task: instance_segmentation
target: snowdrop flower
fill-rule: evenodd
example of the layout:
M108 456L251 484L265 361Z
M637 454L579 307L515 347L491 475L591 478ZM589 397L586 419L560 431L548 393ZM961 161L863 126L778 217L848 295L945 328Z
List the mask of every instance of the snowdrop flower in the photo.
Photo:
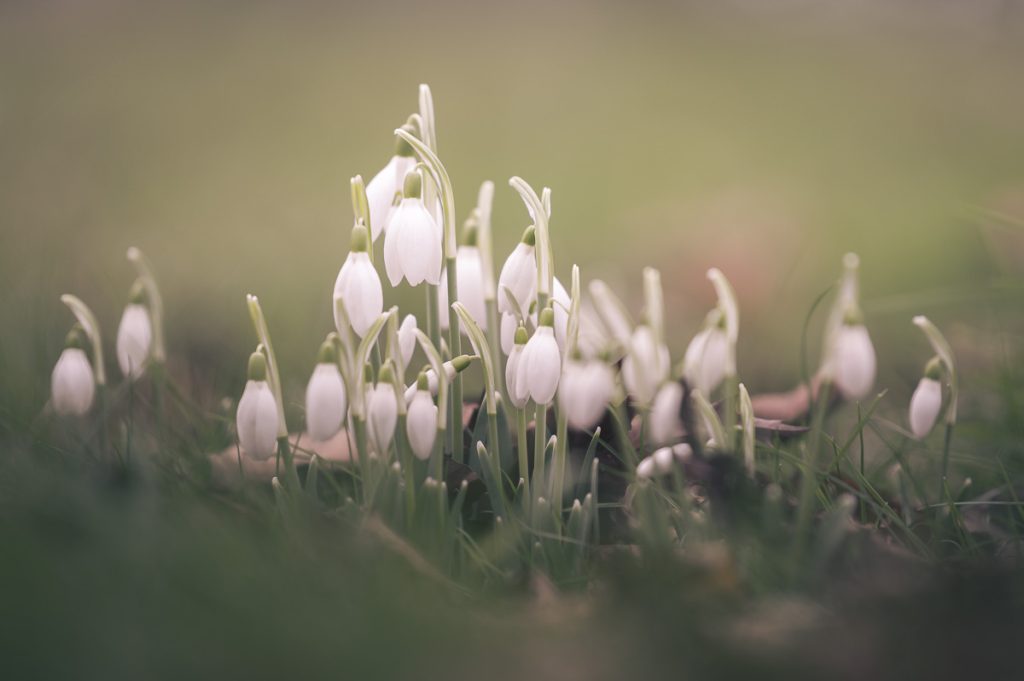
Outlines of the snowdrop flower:
M651 479L657 476L662 476L670 473L673 467L675 456L672 448L668 447L662 447L641 461L638 465L636 471L637 477L641 479Z
M683 426L680 415L684 391L682 385L674 380L664 384L658 392L653 402L649 423L651 442L662 444L680 438L683 434Z
M470 314L483 331L487 332L487 315L485 306L481 255L476 240L476 230L472 228L467 231L464 244L458 248L456 258L456 270L458 286L459 301L465 305ZM442 330L447 330L449 321L447 312L449 308L446 268L442 273L438 294L439 308L442 312L440 316L440 323Z
M498 281L498 311L504 313L511 313L515 311L508 299L509 294L515 299L522 313L526 314L536 295L537 277L537 269L535 249L536 238L534 226L530 226L525 231L519 243L503 264Z
M422 176L417 170L406 174L402 200L390 219L385 236L383 255L387 274L392 286L397 286L404 277L412 287L424 282L438 286L441 277L442 257L442 230L425 206L422 197Z
M237 408L236 419L236 426L241 449L251 458L257 460L266 460L275 454L278 425L278 417L277 406L273 392L267 381L267 370L266 359L261 352L253 352L249 360L248 379Z
M690 386L699 390L706 395L710 395L721 383L725 377L729 360L729 342L727 332L724 326L725 317L717 309L711 312L711 320L691 341L684 355L683 368L684 377Z
M568 323L568 310L571 304L571 300L568 293L557 277L553 279L552 307L554 314L554 327L556 339L560 349L566 350L566 339Z
M383 295L380 279L368 255L369 240L365 226L358 224L353 228L350 251L337 277L333 298L342 300L353 330L360 337L364 336L371 325L379 318L383 311ZM335 324L340 334L345 333L335 305Z
M407 433L410 445L416 457L422 460L430 459L437 433L437 421L438 409L434 402L429 389L429 379L424 371L417 379L417 390L408 408L407 415Z
M134 381L143 375L151 353L153 333L149 311L145 304L145 290L138 281L133 287L130 304L125 308L119 325L116 342L116 352L119 366L123 375Z
M579 430L585 430L591 428L601 419L613 394L615 387L613 370L605 363L597 360L568 359L565 364L558 389L559 407L566 412L569 426Z
M367 400L367 417L368 431L371 443L377 453L383 455L387 453L393 438L397 422L397 403L393 383L393 374L389 365L385 364L380 371L376 385L368 391Z
M554 312L549 306L540 314L540 325L525 346L519 359L515 380L515 386L519 396L525 394L539 404L550 403L556 392L561 372L561 353L554 334Z
M407 174L415 168L416 160L412 146L398 137L395 154L384 167L370 181L366 188L366 192L372 232L372 239L374 243L386 228L401 197L404 180Z
M518 325L515 315L511 313L504 313L501 315L500 330L500 342L503 353L507 356L511 353L515 343L514 339Z
M457 374L469 367L472 362L471 356L463 354L443 363L442 365L448 382L451 382ZM425 372L428 382L428 389L432 396L436 396L438 392L438 383L437 376L432 368L427 368ZM404 397L406 404L410 404L418 389L418 381L407 387Z
M95 394L95 378L92 365L82 346L84 340L76 327L69 333L64 349L54 367L51 378L52 404L57 414L80 416L88 412L92 405Z
M640 325L634 331L630 340L629 350L622 364L622 373L623 381L628 392L637 403L644 405L650 404L660 386L668 377L670 360L667 348L662 344L658 343L652 330L647 325Z
M936 357L926 367L925 374L920 380L912 396L909 407L909 420L913 434L919 439L923 439L931 432L937 420L942 404L941 365Z
M308 383L305 397L307 429L313 440L322 442L331 438L341 429L347 410L347 397L344 383L340 373L333 344L326 340L321 347L318 357L318 362Z
M848 321L837 331L831 353L830 365L833 373L833 380L840 393L847 399L858 400L866 397L871 390L874 383L876 367L876 357L868 332L862 323Z
M529 399L529 395L523 386L518 383L518 371L525 346L528 340L528 336L525 327L519 326L514 333L514 343L508 355L506 366L506 385L510 401L518 410L525 407Z
M404 317L398 330L398 344L403 367L407 367L413 355L416 345L417 339L416 335L417 323L416 316L409 314Z

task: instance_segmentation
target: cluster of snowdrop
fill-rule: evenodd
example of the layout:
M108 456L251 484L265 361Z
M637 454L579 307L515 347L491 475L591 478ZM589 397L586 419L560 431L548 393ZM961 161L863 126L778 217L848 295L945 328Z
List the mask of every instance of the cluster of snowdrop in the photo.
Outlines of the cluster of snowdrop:
M468 462L477 455L492 479L503 480L499 443L515 441L521 486L559 500L564 483L567 430L594 431L610 414L619 426L623 453L639 479L665 475L699 448L740 454L753 475L755 418L747 389L737 380L738 303L730 283L717 268L707 272L717 298L679 362L674 364L666 340L660 274L648 268L643 275L644 306L638 322L604 281L590 280L584 297L578 268L574 265L568 290L556 276L550 242L551 196L549 189L538 194L519 177L509 181L524 202L530 222L495 276L490 217L494 185L484 182L458 239L453 188L438 156L430 90L421 86L419 111L397 130L395 154L367 185L358 175L351 181L355 219L348 253L337 276L332 299L335 328L322 342L305 394L305 430L313 442L326 442L344 430L359 466L378 461L405 469L425 460L434 479L441 479L445 458ZM264 312L255 296L247 298L259 343L249 358L247 382L237 406L236 428L241 451L254 460L282 457L288 484L297 484L277 365ZM818 395L860 400L872 393L877 358L859 306L857 257L849 254L826 327L822 361L816 381ZM102 344L96 319L80 299L64 296L78 320L52 373L52 406L60 414L86 414L105 383ZM128 255L139 271L117 333L117 361L125 377L135 381L164 360L159 292L145 259L133 248ZM943 411L950 426L956 419L956 370L948 344L927 318L914 319L936 350L911 400L909 422L914 436L925 438ZM476 362L482 366L485 390L479 418L487 418L487 435L464 451L462 371ZM392 286L424 287L426 308L421 317L386 309L375 245L382 238L383 270ZM698 432L687 433L681 416L691 404ZM532 419L534 436L532 467L526 433ZM555 433L547 434L549 409L555 411ZM427 362L418 367L412 364L418 347Z

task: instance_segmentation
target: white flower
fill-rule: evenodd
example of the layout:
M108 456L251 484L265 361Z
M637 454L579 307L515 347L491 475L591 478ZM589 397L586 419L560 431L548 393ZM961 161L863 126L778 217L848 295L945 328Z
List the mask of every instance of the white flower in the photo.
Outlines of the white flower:
M535 232L532 226L527 229L519 243L503 264L498 281L498 298L497 303L499 311L503 313L513 313L514 309L508 301L508 293L514 298L523 314L527 314L531 303L536 296L537 276L537 268L535 250ZM507 295L502 289L508 290Z
M340 298L343 302L352 327L356 334L361 337L365 335L371 325L379 318L383 311L383 295L380 279L366 251L368 246L365 226L358 225L353 229L352 247L338 275L334 290L334 300ZM340 320L335 307L335 325L340 333L345 333Z
M383 455L387 453L392 440L397 423L397 404L393 386L389 383L382 380L367 392L367 420L368 432L372 446L377 453Z
M442 366L446 376L446 380L450 383L456 375L467 368L472 363L472 358L468 355L461 355L451 360L444 362ZM431 367L424 372L427 378L429 391L432 396L436 396L438 392L438 384L437 375ZM404 396L406 404L410 404L418 389L418 381L408 385Z
M658 444L662 444L681 437L683 433L683 426L680 415L681 406L684 395L683 387L676 381L664 383L654 399L651 411L649 424L651 441Z
M875 352L866 328L861 324L844 324L836 334L832 350L830 364L835 385L845 398L857 401L867 396L874 383L876 364Z
M389 161L384 168L375 175L366 186L366 193L370 216L372 236L374 242L386 228L400 198L405 176L416 166L416 160L414 156L395 155Z
M506 387L509 394L509 398L514 407L521 410L529 400L529 395L522 384L518 383L518 371L527 339L525 327L519 327L514 333L514 343L508 355L506 366Z
M279 421L277 404L273 392L266 379L267 375L266 360L261 352L255 352L250 356L248 378L243 394L238 404L236 416L236 427L241 448L251 459L266 460L275 454Z
M942 405L942 386L938 380L926 376L921 379L912 396L909 407L909 419L912 431L917 438L922 439L930 433L935 424Z
M638 465L636 471L637 477L643 479L649 479L659 476L665 475L671 473L676 455L671 447L662 447L641 461Z
M649 404L660 386L668 377L670 359L667 348L662 344L658 343L652 330L645 325L639 325L634 331L630 340L629 350L622 364L622 376L626 389L638 404Z
M464 304L471 315L483 331L487 331L487 318L483 287L481 254L475 245L464 245L458 248L456 259L456 268L458 291L458 301ZM446 268L442 273L438 294L440 317L441 330L447 330L449 323L449 304Z
M511 353L514 345L514 338L518 325L514 314L508 313L501 314L500 331L500 342L503 353L507 356Z
M402 361L402 366L407 367L414 353L417 341L416 331L417 327L417 320L414 315L410 314L404 317L398 331L398 343Z
M525 346L519 359L515 380L515 387L521 397L524 393L538 404L550 403L555 394L561 372L561 353L552 328L555 316L549 307L542 312L540 319L540 325Z
M442 231L435 219L425 207L421 194L421 175L415 171L406 175L404 197L392 215L388 224L383 251L386 271L392 286L397 286L404 277L412 287L424 282L435 286L440 282L442 263Z
M142 376L150 356L152 341L152 329L149 311L145 305L138 303L130 303L125 309L119 325L116 342L116 352L119 366L123 375L134 380Z
M418 388L408 408L407 415L407 433L410 445L416 457L422 460L430 459L437 433L437 425L438 409L431 396L428 386L428 380L425 373L421 373L418 382Z
M340 429L345 419L347 407L347 398L344 383L338 367L333 361L317 363L308 384L305 397L307 430L314 441L324 442L334 436Z
M571 304L571 300L566 290L557 277L553 279L552 307L554 312L554 327L556 339L560 349L565 350L568 322L568 310Z
M566 412L569 426L582 431L591 428L601 419L613 394L615 386L613 371L606 363L596 360L583 361L570 359L566 361L558 389L559 407Z
M683 366L684 377L690 387L698 389L705 395L710 395L721 383L725 377L729 356L729 344L727 332L717 324L712 324L698 333L691 341L684 355Z
M95 380L92 366L84 350L77 347L67 347L62 352L53 370L51 378L52 404L57 414L81 416L88 412L93 402L95 393Z

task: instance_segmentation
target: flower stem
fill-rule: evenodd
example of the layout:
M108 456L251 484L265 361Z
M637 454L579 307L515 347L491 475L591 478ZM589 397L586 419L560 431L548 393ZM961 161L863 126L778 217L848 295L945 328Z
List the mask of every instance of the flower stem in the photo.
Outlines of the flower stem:
M543 404L537 404L535 414L535 436L534 467L534 489L538 495L543 496L544 485L546 478L545 469L546 439L547 441L546 428L546 421L547 405Z
M294 463L292 448L287 435L278 437L277 442L279 454L285 465L285 476L289 492L296 493L301 489L301 487Z
M810 434L805 447L801 480L801 488L797 516L795 546L793 557L794 575L799 568L808 539L809 528L814 497L818 488L818 481L815 469L825 416L827 412L830 397L831 385L825 381L820 386L815 408Z
M464 458L462 448L462 423L463 383L461 374L457 373L452 381L451 392L451 408L449 412L449 433L452 454L455 461L462 463ZM461 356L461 338L459 316L449 304L449 350L452 357ZM458 301L456 265L456 255L453 251L447 254L447 278L449 297L449 301Z
M518 458L520 473L520 477L523 481L524 489L525 510L529 508L530 492L530 481L528 455L527 416L525 408L523 409L516 409L517 429Z

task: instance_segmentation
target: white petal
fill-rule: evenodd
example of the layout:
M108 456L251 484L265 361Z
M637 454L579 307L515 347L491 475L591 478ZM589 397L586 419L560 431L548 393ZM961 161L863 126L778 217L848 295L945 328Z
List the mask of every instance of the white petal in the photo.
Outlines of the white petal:
M403 366L407 367L412 357L416 347L417 341L416 331L417 327L417 321L415 315L409 314L404 317L398 331L398 342L400 351L402 358Z
M862 325L844 325L836 335L832 356L833 378L838 389L845 398L853 400L861 399L867 396L874 383L876 364L875 352L866 328Z
M925 377L921 379L912 396L909 408L909 419L912 431L917 438L922 439L930 433L934 426L942 405L942 388L939 381Z
M400 251L404 227L407 223L405 216L407 209L407 202L403 200L401 204L394 210L390 217L384 239L383 256L386 274L392 287L397 287L405 275L400 255Z
M51 377L52 402L56 413L63 415L84 415L91 407L95 393L95 380L92 366L84 350L77 348L65 348L56 363Z
M392 225L401 222L401 237L397 244L397 255L401 271L411 286L415 286L425 281L433 285L439 284L442 264L442 248L440 232L435 221L425 207L421 199L404 199L392 221Z
M421 390L416 393L409 406L407 414L407 432L411 448L416 456L423 461L430 458L437 433L437 408L432 399L429 392Z
M524 385L521 385L518 380L518 369L521 362L524 346L518 345L514 345L508 356L506 367L506 385L509 395L510 400L515 407L520 409L524 407L528 401L529 397Z
M629 351L622 363L622 377L628 391L635 401L641 404L649 404L654 397L658 388L667 378L669 367L669 358L667 348L658 344L653 333L648 327L641 325L636 328L631 337Z
M568 310L571 304L571 300L566 290L556 276L554 283L552 297L553 302L552 305L554 313L554 328L556 339L560 348L564 350L566 346L565 342L567 333L568 317Z
M464 246L459 248L456 260L456 267L458 290L458 298L466 307L470 314L483 331L487 331L487 317L484 297L481 255L477 247L470 246Z
M249 380L246 384L243 394L239 402L236 415L236 424L240 447L248 457L258 460L266 460L275 454L278 423L277 407L273 393L266 381Z
M653 443L661 444L681 437L683 433L683 426L680 416L681 405L684 394L683 387L677 382L673 381L664 384L655 397L651 410L650 421L650 436Z
M396 199L402 191L405 174L415 166L415 158L407 157L393 156L381 171L376 174L366 186L367 199L370 213L372 238L374 242L387 227Z
M378 454L386 455L394 434L397 421L397 405L393 387L383 383L377 385L369 391L367 399L368 431L375 450Z
M672 448L668 447L664 447L655 451L652 456L655 462L655 466L658 473L664 475L672 471L674 460L674 456Z
M116 352L119 366L123 375L134 380L143 375L150 355L152 340L152 329L148 309L142 304L130 304L125 309L119 325L116 344Z
M526 314L536 294L537 276L535 248L524 243L519 243L506 260L500 272L498 283L498 298L497 302L499 311L503 313L510 313L514 312L505 294L502 293L502 287L506 288L517 301L522 312Z
M502 350L506 356L510 354L514 345L514 338L515 332L518 327L515 316L509 312L501 315L500 341Z
M344 384L338 366L332 363L318 363L307 386L306 397L306 420L309 433L313 440L321 442L330 439L339 431L345 419L347 402Z
M656 472L656 463L653 456L648 456L639 462L636 469L636 474L639 479L648 479L653 478Z
M561 354L551 327L539 327L525 346L517 369L516 382L518 390L523 390L538 404L550 403L556 392L561 371Z
M353 329L358 336L362 337L383 312L383 296L381 282L366 252L354 252L349 254L340 272L335 286L335 297L341 297L343 301ZM341 333L340 320L335 316L335 323Z

